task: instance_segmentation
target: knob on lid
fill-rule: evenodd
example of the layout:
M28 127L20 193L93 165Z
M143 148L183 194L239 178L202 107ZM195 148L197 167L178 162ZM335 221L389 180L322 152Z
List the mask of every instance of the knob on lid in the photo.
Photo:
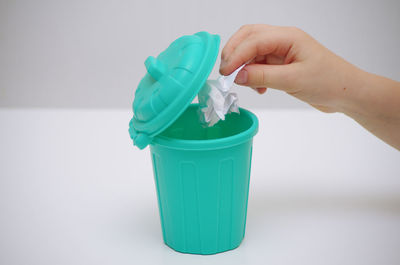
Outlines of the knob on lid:
M218 35L212 35L206 32L200 32L193 35L183 36L172 42L168 48L159 54L156 58L151 56L146 59L145 64L147 72L140 82L136 90L132 107L134 115L129 124L129 132L134 144L141 149L145 148L152 140L157 135L166 129L181 115L194 99L206 81L215 63L218 53L220 39Z

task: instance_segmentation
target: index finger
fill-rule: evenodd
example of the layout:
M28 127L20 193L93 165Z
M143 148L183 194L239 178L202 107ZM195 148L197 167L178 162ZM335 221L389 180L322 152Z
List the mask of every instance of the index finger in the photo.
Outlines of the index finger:
M258 56L263 56L272 54L285 57L293 45L294 39L289 29L281 27L275 27L277 28L264 29L260 31L253 32L246 38L241 41L227 59L221 64L220 69L221 74L226 75L231 73L241 65L246 63Z
M225 45L221 53L221 60L226 60L236 47L246 36L250 34L252 25L243 25L245 26L241 26L238 31L237 31L233 34Z

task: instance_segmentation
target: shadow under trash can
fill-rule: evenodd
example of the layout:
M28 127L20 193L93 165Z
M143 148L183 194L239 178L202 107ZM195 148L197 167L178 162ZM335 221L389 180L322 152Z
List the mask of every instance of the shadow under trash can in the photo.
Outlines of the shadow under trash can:
M258 121L255 115L244 109L240 109L240 113L231 113L212 127L202 126L199 116L199 104L190 104L206 81L215 63L219 47L219 37L205 32L200 32L194 35L182 37L176 40L156 58L150 56L145 63L148 72L141 81L136 91L133 106L134 115L130 123L129 133L135 145L142 149L149 145L152 159L164 243L178 252L197 254L213 254L233 249L239 246L245 234L247 207L251 164L252 140L258 129Z

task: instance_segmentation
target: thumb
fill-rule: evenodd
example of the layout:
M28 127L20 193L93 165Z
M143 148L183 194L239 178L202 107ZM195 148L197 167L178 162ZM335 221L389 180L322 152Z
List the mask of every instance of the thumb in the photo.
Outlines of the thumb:
M252 87L268 87L282 90L287 91L293 86L293 82L295 75L295 67L293 64L279 65L257 64L249 64L244 67L238 74L235 80L235 83L240 85Z

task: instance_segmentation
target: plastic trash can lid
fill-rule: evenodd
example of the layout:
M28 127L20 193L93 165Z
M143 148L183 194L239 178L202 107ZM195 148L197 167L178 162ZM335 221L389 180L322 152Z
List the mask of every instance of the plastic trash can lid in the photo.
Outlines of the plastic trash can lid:
M212 35L206 32L200 32L195 34L181 37L176 40L165 50L156 57L150 56L146 59L145 64L147 72L140 82L136 90L132 107L134 115L129 124L129 132L134 144L141 149L145 148L151 142L154 137L162 132L180 116L190 104L198 93L206 81L215 63L218 54L220 39L218 35Z

